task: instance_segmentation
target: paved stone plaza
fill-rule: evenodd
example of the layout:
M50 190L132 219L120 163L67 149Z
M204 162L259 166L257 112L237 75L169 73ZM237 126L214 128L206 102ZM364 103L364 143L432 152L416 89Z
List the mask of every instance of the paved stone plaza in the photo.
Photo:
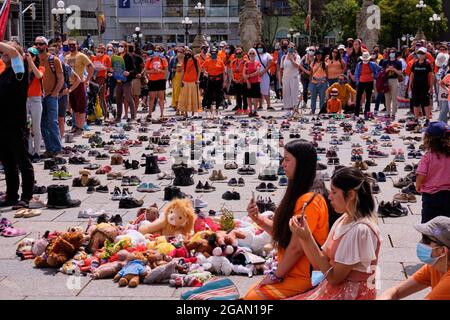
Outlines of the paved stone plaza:
M42 215L27 219L15 219L13 211L3 209L0 214L13 222L14 226L26 230L26 236L11 238L0 237L0 299L179 299L181 293L190 288L175 289L166 285L140 285L137 289L121 288L110 279L93 280L88 276L72 277L59 273L52 269L34 269L32 260L21 261L15 257L15 250L18 242L24 238L36 238L47 230L66 230L71 226L87 226L87 219L76 218L80 209L104 210L111 214L116 213L121 215L125 224L134 219L138 209L118 209L118 201L112 201L110 194L96 193L87 195L86 188L72 188L72 180L54 182L48 170L43 171L43 162L34 165L38 185L48 185L58 183L69 185L72 198L82 200L81 207L61 210L42 209ZM379 293L409 276L421 266L415 252L416 243L420 240L420 235L412 226L420 222L421 199L419 195L417 203L403 204L410 210L407 216L396 218L379 218L379 224L383 238L379 262ZM232 210L237 218L246 215L245 209L253 191L258 195L270 196L275 202L279 201L284 191L282 186L273 194L255 192L255 188L260 182L257 175L264 166L258 161L256 168L256 175L244 177L247 186L234 188L241 196L241 201L226 201L221 198L223 192L234 189L227 186L227 180L215 183L216 192L201 194L209 204L207 210L212 209L219 211L225 202L227 207ZM351 143L360 143L364 149L363 159L367 160L367 151L365 141L361 138L362 134L354 133L350 141L338 146L338 153L342 165L350 165ZM143 182L152 182L160 185L162 190L169 184L169 180L156 180L156 175L144 175L144 167L134 170L126 170L121 166L113 166L113 172L121 171L125 175L138 175ZM128 187L137 199L144 198L144 206L148 206L155 202L161 207L165 204L162 191L155 193L138 193L135 187ZM379 183L382 192L375 195L376 202L391 201L393 196L400 190L393 187L393 181L388 177L387 182ZM247 289L262 277L231 276L242 295L246 293ZM375 159L378 165L370 168L367 172L380 172L395 157L390 154L391 148L378 148L389 154L389 158ZM150 152L144 149L148 142L143 142L142 147L130 147L130 155L126 159L142 161L141 154ZM406 146L399 136L403 134L417 136L402 129L400 134L391 134L393 147L404 149L406 158ZM214 169L220 169L229 178L234 177L238 178L237 170L224 170L223 156L219 155ZM308 133L313 123L305 124L291 121L291 127L305 127L299 131L301 138L312 140ZM204 183L210 175L194 175L195 184L189 187L182 187L182 191L195 196L195 186L199 180ZM103 185L106 184L111 192L115 186L120 186L120 180L106 180L106 175L97 175ZM395 180L408 174L403 169L405 164L418 163L418 160L407 160L403 163L397 163L399 174L392 178ZM272 115L277 121L276 129L282 123L283 110L273 112L260 112L260 115ZM78 177L78 171L84 166L76 165L66 165L73 177ZM325 133L319 146L329 148L329 142L333 134ZM132 141L142 134L134 130L126 133ZM171 134L171 146L168 151L176 146L178 134ZM232 133L244 134L240 126L230 127ZM109 164L110 160L99 160L89 157L92 163ZM257 133L262 137L266 132L267 124L262 120L264 124ZM160 165L161 170L169 170L173 162L169 159L167 164ZM79 137L70 146L77 144L87 144L87 140ZM413 299L421 299L428 293L424 291L409 298ZM0 190L5 191L4 175L0 175ZM338 120L335 125L338 129L337 135L341 136L343 131ZM202 120L191 121L198 129L201 125ZM369 135L373 128L371 122L366 122ZM324 154L320 156L320 162L327 164L327 159ZM400 109L399 118L406 115L407 109ZM334 166L328 166L326 172L331 176ZM109 133L102 132L105 141L109 141ZM92 131L102 131L101 127L91 126ZM149 125L149 129L161 128L161 125ZM288 130L285 134L285 142L290 141ZM323 120L323 128L328 127L328 120ZM170 134L173 128L169 128L162 134ZM234 114L231 112L223 112L222 116ZM276 109L280 110L282 104L275 104ZM46 201L46 195L41 195L42 200ZM248 119L245 115L236 118ZM146 117L141 112L138 117ZM170 109L169 116L175 113ZM166 157L171 158L167 152ZM84 157L88 158L85 152Z

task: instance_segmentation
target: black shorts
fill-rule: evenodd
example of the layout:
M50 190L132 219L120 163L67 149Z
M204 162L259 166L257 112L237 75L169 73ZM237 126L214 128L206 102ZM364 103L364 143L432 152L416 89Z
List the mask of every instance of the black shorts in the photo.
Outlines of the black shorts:
M413 90L413 106L416 107L429 107L431 106L430 101L430 96L428 92L429 91L420 90L416 90L418 91Z
M251 85L250 89L247 89L246 94L247 98L261 98L261 91L260 84L259 82L257 83L251 83Z
M165 79L163 80L159 80L149 81L148 84L148 91L151 92L161 91L165 91L166 87L166 81Z

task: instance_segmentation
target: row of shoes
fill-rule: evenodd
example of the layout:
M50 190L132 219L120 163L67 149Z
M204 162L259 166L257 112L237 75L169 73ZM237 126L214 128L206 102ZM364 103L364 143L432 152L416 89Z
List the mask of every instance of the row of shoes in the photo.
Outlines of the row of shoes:
M257 191L262 192L276 192L274 191L278 188L272 183L267 183L261 182L256 188Z

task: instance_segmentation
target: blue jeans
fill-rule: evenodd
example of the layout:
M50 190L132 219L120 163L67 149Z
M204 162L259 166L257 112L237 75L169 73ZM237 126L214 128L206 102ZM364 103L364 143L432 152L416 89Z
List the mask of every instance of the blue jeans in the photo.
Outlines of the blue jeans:
M438 120L446 123L448 122L449 114L449 101L439 101L440 109L439 119Z
M309 89L311 93L311 111L314 115L316 108L317 98L318 94L320 99L320 104L319 111L325 103L326 90L328 86L328 85L327 81L323 83L310 83L309 85Z
M48 96L43 99L43 108L41 122L41 129L46 151L51 152L59 152L62 150L61 139L58 124L58 99L54 97Z
M375 109L373 110L378 111L379 111L379 107L381 103L384 103L385 105L385 97L384 93L377 93L376 99L375 102Z

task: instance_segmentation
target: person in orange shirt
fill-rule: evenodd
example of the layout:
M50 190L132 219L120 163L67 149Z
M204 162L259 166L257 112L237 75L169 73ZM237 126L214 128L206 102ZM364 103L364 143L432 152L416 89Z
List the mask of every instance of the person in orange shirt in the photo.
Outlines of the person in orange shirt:
M231 74L232 81L231 82L232 94L236 94L236 114L240 114L248 112L248 107L246 91L246 85L243 78L243 73L245 64L247 60L243 54L243 50L241 47L237 47L235 51L235 58L230 64L229 70Z
M105 120L108 118L108 111L106 99L106 83L107 73L111 71L112 65L111 59L106 53L106 46L103 44L99 44L97 48L96 56L93 57L92 60L94 67L96 71L96 74L94 82L100 86L99 97L100 105L102 109Z
M227 55L226 51L227 43L225 41L221 41L219 45L218 58L224 63L225 63Z
M388 289L377 298L380 300L396 300L405 298L415 293L431 287L431 291L425 296L425 300L450 300L450 217L438 216L424 224L415 225L415 229L422 234L422 238L421 242L417 244L416 251L418 257L425 265L415 272L412 276L393 287Z
M40 159L40 152L42 137L41 131L42 103L43 90L42 86L43 76L45 72L45 68L40 65L39 56L39 51L35 48L28 48L26 55L29 71L30 79L28 91L27 106L27 113L31 116L32 122L32 127L33 139L29 139L29 152L32 156L32 161L37 163Z
M197 60L200 71L199 85L202 95L206 87L207 81L207 77L206 77L203 69L203 65L206 60L210 58L208 54L209 46L205 44L201 46L201 52L194 56Z
M163 118L164 114L164 103L165 97L166 79L166 75L168 68L168 63L165 57L161 56L162 49L160 46L156 46L154 51L149 49L149 58L145 64L145 71L148 75L149 105L149 116L151 116L154 106L156 96L160 105L160 117Z
M191 48L186 48L182 68L182 72L181 76L182 80L182 86L178 105L179 109L178 110L187 117L189 112L191 112L193 117L195 112L201 111L199 84L200 71L197 60L193 55Z
M333 88L330 93L330 98L327 102L327 113L340 114L341 114L342 110L342 104L340 100L338 98L339 92L337 88Z
M277 253L278 264L276 270L272 270L263 280L252 287L245 296L245 300L276 300L288 298L308 290L312 288L310 271L311 263L305 255L305 251L295 235L291 233L289 226L291 218L305 215L312 234L317 242L322 246L328 235L328 209L326 201L322 195L311 192L316 175L317 155L315 148L309 141L299 139L288 142L284 148L284 160L282 164L288 178L288 184L286 192L272 219L260 215L255 199L251 200L247 208L249 217L262 229L271 235L278 248Z
M226 69L224 64L221 59L218 58L218 52L216 48L212 48L210 52L211 57L204 62L203 67L204 71L208 78L207 86L202 103L203 108L212 111L213 113L212 106L213 101L215 101L216 107L216 111L217 113L219 108L223 103L223 90L226 84L224 80L225 80L225 73Z

